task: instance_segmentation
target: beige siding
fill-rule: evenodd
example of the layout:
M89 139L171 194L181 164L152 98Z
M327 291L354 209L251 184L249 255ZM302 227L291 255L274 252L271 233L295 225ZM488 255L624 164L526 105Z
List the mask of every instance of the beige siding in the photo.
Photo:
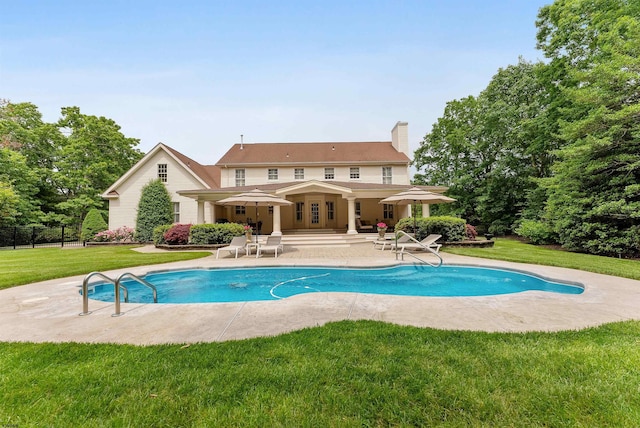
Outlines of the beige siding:
M115 229L122 226L135 227L137 208L140 198L142 187L152 180L157 178L157 164L167 164L167 183L165 183L173 202L180 202L180 223L197 223L197 202L193 199L179 196L176 192L180 190L193 189L204 189L205 187L174 159L162 150L149 159L118 187L114 190L119 194L119 198L109 200L109 229ZM209 204L205 204L205 219L209 219L211 215Z

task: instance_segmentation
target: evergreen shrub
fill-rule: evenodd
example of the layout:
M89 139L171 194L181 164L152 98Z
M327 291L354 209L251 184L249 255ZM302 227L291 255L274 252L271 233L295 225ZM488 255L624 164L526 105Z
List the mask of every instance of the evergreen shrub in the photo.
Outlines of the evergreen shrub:
M460 218L448 216L433 216L435 217L416 218L416 230L414 231L414 218L403 218L399 220L395 227L396 231L401 230L407 233L415 233L416 239L420 240L431 234L438 234L442 235L441 241L452 242L464 241L466 234L466 221Z
M136 222L136 230L135 239L140 242L149 242L153 240L153 232L155 227L173 223L173 209L170 195L165 186L159 179L151 181L143 187L140 200L138 206L138 210Z
M159 245L166 244L166 242L164 238L164 233L169 230L172 226L172 224L167 224L163 225L157 226L153 229L152 238L153 242L155 245Z
M202 245L207 244L229 244L234 236L241 236L244 232L243 226L236 223L223 223L221 224L203 224L193 225L191 228L189 242L192 244L198 244Z
M519 236L523 237L533 244L539 245L542 244L550 244L556 242L556 238L552 229L548 224L540 221L532 220L523 220L518 227L515 228L514 232Z
M81 239L84 241L93 241L98 233L108 229L108 225L101 214L100 210L96 209L91 209L87 214L82 224L81 233Z

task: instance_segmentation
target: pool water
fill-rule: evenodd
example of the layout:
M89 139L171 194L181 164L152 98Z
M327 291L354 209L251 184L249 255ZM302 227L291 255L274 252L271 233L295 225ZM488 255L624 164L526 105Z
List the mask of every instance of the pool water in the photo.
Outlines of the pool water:
M143 278L157 287L158 303L192 303L276 300L306 293L331 292L346 292L391 295L456 297L454 296L479 296L517 293L532 290L569 294L581 294L584 290L583 286L549 281L532 275L514 271L476 267L450 266L435 267L415 265L402 265L383 268L276 267L260 268L202 269L181 270L149 273ZM123 281L129 292L129 303L153 303L151 290L133 281ZM101 301L114 301L114 288L112 284L96 283L89 286L89 297Z

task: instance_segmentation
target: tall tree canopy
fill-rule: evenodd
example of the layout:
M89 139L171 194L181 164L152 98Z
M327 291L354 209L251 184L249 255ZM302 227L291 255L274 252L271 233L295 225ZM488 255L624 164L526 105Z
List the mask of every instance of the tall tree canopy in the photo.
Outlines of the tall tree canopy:
M110 119L82 114L77 106L62 108L62 116L57 123L45 123L36 106L31 103L13 103L0 99L0 180L9 185L19 200L16 208L20 214L15 217L15 221L23 224L39 222L52 223L79 223L89 209L96 207L104 208L105 202L99 197L102 192L141 158L142 154L136 147L139 143L138 139L124 137L116 123Z
M559 153L560 160L554 167L554 176L545 182L549 197L544 219L549 223L563 245L572 249L600 254L636 256L640 255L640 2L621 0L560 0L541 9L538 20L538 45L552 61L551 66L564 70L565 78L559 83L562 93L570 103L560 127L560 134L567 144Z

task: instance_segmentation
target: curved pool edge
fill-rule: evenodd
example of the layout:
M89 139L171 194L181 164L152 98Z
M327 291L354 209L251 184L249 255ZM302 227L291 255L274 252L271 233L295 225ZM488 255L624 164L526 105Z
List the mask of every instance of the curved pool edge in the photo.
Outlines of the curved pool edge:
M542 292L526 292L521 294L484 297L468 297L418 298L399 296L345 295L303 295L275 302L220 303L213 312L208 304L168 304L163 306L140 304L122 304L123 316L112 318L114 304L91 301L91 316L78 317L82 303L77 291L83 275L0 290L0 320L4 327L0 333L1 341L123 343L139 345L225 341L280 334L299 329L342 320L371 319L399 324L442 329L500 332L553 331L581 329L615 321L640 320L640 281L569 269L449 255L443 254L446 264L478 265L527 271L544 277L582 283L586 290L580 295L552 295ZM115 270L106 273L115 276L127 271L138 275L156 269L189 267L277 265L292 263L285 258L272 259L216 260L213 256L193 261ZM299 257L292 264L315 264L352 267L394 265L388 252L370 251L358 257L340 258Z

